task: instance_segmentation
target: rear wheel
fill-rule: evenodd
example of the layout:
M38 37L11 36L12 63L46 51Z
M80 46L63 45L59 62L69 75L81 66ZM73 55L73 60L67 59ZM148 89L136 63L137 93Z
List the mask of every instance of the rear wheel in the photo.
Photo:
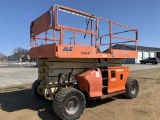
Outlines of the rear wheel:
M125 97L129 98L130 99L134 98L138 95L139 87L138 81L136 79L130 80L132 79L128 79L126 85L125 86L126 90Z
M32 85L32 89L31 87L33 95L37 98L41 99L45 99L43 98L45 97L37 92L38 87L37 89L38 85L40 85L41 80L35 80Z
M73 120L79 118L81 114L82 114L84 109L86 105L86 101L84 96L82 92L74 88L65 88L63 89L56 94L54 99L53 102L53 109L54 111L60 118L68 120Z

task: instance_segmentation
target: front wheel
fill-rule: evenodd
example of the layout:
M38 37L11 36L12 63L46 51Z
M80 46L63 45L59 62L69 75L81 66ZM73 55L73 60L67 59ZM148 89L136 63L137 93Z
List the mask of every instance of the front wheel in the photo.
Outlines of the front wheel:
M137 80L136 79L130 80L132 79L128 79L126 85L125 86L126 90L125 97L130 98L128 99L136 98L138 94L139 90L139 85Z
M54 99L53 102L53 109L54 111L60 118L68 120L73 120L79 118L85 108L86 104L86 100L82 92L74 88L65 88L63 89L56 94Z

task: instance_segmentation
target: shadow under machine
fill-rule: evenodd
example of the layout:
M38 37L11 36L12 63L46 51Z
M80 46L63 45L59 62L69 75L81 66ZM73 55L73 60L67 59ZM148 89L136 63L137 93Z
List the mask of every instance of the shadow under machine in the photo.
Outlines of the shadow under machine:
M45 13L32 22L30 28L30 57L39 59L38 75L38 79L32 84L32 89L35 96L41 98L45 98L53 101L53 110L60 118L65 119L75 119L79 118L83 111L86 105L86 99L92 100L93 99L103 99L118 95L123 94L128 98L134 98L137 96L139 88L137 80L133 79L129 79L129 75L130 71L128 66L122 66L123 59L128 58L137 58L137 50L138 30L134 28L124 25L84 12L67 7L59 5L54 5ZM133 45L136 47L133 49L126 49L127 45ZM117 48L116 45L121 45L121 48Z

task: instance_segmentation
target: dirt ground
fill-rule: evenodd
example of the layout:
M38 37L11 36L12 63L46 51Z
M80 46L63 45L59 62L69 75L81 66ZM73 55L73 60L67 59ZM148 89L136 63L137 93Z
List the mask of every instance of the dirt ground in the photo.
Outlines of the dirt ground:
M137 98L133 99L125 99L124 97L120 96L103 100L94 100L87 102L87 104L86 108L81 116L79 120L160 120L160 73L159 75L160 69L158 68L154 68L156 69L151 69L135 71L132 71L130 77L136 78L139 82L140 86L140 90ZM35 98L32 96L30 88L31 84L24 84L26 85L16 86L10 87L0 88L0 120L59 120L59 118L53 113L52 106L52 101L43 100L39 100Z

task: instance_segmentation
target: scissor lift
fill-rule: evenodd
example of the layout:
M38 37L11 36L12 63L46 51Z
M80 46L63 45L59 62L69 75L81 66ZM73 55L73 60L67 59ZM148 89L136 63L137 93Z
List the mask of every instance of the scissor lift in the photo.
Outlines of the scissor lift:
M54 5L45 13L32 22L30 28L30 58L39 58L38 79L33 83L32 88L35 96L40 98L45 97L46 99L53 100L53 107L54 111L60 118L65 119L76 119L80 116L84 109L86 104L86 99L94 99L98 98L103 99L120 94L125 94L129 98L134 98L137 96L139 87L137 80L132 80L128 79L130 71L128 66L122 66L123 59L128 58L137 58L137 51L138 29L127 26L102 18L84 12L59 5ZM86 28L79 28L67 25L65 26L59 22L62 21L69 22L67 17L63 17L60 21L60 12L62 12L83 18L86 20ZM108 27L102 27L102 32L101 34L100 23L104 23L108 25ZM115 26L124 29L121 31L113 32L115 27ZM128 33L134 33L134 38L128 38L130 37ZM127 49L127 45L132 45L132 49ZM66 39L67 33L70 33L69 39ZM121 48L116 48L117 45L121 45ZM73 24L80 24L77 20L77 22ZM80 36L85 36L82 38L78 37ZM100 48L104 48L103 52ZM86 41L90 41L87 44Z

